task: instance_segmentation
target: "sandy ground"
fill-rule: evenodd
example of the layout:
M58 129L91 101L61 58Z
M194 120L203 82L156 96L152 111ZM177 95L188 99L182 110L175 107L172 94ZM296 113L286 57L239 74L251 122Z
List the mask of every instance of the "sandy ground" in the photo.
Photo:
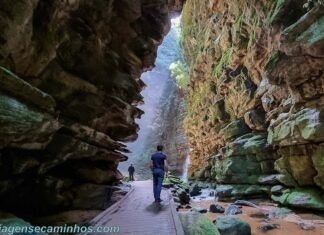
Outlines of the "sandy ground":
M266 216L262 216L261 211L269 210L275 208L275 205L269 205L265 203L264 204L260 203L259 205L261 209L250 207L242 206L242 214L236 215L239 218L245 221L250 224L252 231L253 235L265 234L270 235L324 235L324 217L313 214L308 213L304 213L292 214L285 218L281 220L277 219L267 219ZM217 204L223 206L225 209L230 203L219 202L211 201L201 201L199 202L192 202L190 206L198 208L197 207L209 209L210 204ZM270 231L264 232L259 229L261 223L266 221L268 223L278 225L278 228ZM313 230L307 231L304 230L298 225L302 222L309 224L313 224L315 228ZM206 214L210 220L214 221L218 217L224 215L219 213L212 213L208 212Z

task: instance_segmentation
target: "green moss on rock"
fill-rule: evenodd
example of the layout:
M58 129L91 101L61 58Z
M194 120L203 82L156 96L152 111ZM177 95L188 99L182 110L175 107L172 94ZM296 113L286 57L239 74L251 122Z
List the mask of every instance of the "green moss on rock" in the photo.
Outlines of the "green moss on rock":
M205 216L200 214L200 213L195 212L193 213L179 213L180 219L184 229L185 234L188 235L220 235L220 234L214 224Z
M232 122L225 127L225 128L221 130L221 132L227 141L228 140L229 140L239 136L241 136L250 132L250 130L248 126L247 126L243 120L239 120Z
M276 196L272 195L272 199L284 205L297 208L310 209L324 211L324 197L321 191L320 190L303 188L295 188L297 189L292 189L288 192L285 193L280 196Z
M324 141L324 122L322 113L319 110L306 108L294 114L284 114L279 116L277 120L273 121L270 125L268 129L268 143L272 144L287 145L293 145L297 142L302 143L313 141L319 142L320 141Z

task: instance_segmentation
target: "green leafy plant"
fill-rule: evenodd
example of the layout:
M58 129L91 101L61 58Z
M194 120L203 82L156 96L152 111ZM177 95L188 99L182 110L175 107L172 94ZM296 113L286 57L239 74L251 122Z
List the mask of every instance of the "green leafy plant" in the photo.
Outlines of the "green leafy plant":
M217 78L218 77L222 74L223 69L230 64L234 49L232 48L230 48L223 53L221 58L217 64L214 68L212 74L213 76Z
M251 36L250 36L248 44L248 48L250 48L252 46L256 39L257 33L258 28L260 23L260 19L256 14L255 17L253 19L253 24Z
M169 68L171 72L171 74L176 80L177 84L180 89L186 89L189 83L189 76L188 69L186 65L183 61L178 60L170 65Z
M230 83L227 87L227 91L225 97L226 102L227 106L227 110L234 116L237 117L235 118L241 117L246 110L245 109L251 100L251 96L250 92L245 86L246 74L245 76L242 72L238 77L236 77L234 81Z
M285 1L286 0L275 0L271 6L269 10L269 12L266 17L265 22L266 26L269 27L272 23L282 7Z

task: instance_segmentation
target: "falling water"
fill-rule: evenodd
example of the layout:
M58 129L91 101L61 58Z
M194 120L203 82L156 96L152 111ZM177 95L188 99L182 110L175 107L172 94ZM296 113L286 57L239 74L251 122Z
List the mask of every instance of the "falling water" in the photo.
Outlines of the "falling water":
M187 182L188 182L188 174L187 176L188 168L190 163L190 159L189 156L187 156L184 164L183 169L182 178L181 176L182 181Z
M151 174L149 169L150 157L155 150L156 145L166 138L167 125L170 120L170 112L172 113L175 106L184 101L179 100L179 96L175 79L171 77L169 68L172 63L180 59L182 54L179 42L179 27L180 17L176 17L171 20L172 25L170 31L163 41L158 50L155 69L142 74L141 78L147 86L141 94L144 98L144 104L137 107L144 111L144 114L141 119L137 119L136 122L139 126L138 138L135 142L127 144L128 149L132 152L128 154L129 160L119 165L119 169L125 176L128 166L132 163L135 167L135 178L140 179L150 178Z

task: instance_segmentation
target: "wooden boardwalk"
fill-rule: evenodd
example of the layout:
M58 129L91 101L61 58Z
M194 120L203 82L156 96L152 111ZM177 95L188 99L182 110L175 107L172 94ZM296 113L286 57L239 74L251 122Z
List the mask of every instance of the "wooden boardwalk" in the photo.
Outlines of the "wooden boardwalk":
M131 183L133 190L127 195L122 200L106 210L91 221L91 226L119 226L120 230L115 234L130 235L184 235L183 229L177 213L175 207L170 191L166 189L162 189L161 198L163 200L160 204L154 202L152 181L136 181ZM106 233L110 235L115 233Z

